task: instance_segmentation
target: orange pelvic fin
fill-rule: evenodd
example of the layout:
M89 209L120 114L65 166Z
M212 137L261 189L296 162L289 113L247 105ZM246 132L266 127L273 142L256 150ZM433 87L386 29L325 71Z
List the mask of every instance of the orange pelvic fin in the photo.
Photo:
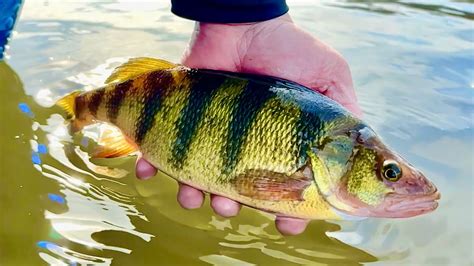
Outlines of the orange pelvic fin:
M111 158L127 156L132 154L138 151L136 144L119 131L117 130L106 129L101 135L98 140L98 145L95 149L93 153L93 158Z

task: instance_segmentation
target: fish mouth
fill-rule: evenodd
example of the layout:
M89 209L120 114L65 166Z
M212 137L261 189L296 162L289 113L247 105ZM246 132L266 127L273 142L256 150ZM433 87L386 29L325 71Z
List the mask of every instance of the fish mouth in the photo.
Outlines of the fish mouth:
M407 218L422 215L433 211L439 206L438 200L442 197L436 188L434 191L428 194L420 195L411 195L391 193L387 195L383 201L378 206L371 206L363 203L355 199L358 203L352 202L350 210L345 210L337 209L338 212L354 216L363 217L392 218Z
M378 212L385 217L398 218L406 218L416 216L434 211L439 205L438 201L441 197L439 191L435 190L434 192L427 195L420 196L420 195L415 196L397 195L388 195Z
M438 190L433 191L435 192L422 196L398 196L400 195L389 196L386 200L386 206L384 210L393 217L405 218L415 216L433 211L438 207L438 200L442 197Z

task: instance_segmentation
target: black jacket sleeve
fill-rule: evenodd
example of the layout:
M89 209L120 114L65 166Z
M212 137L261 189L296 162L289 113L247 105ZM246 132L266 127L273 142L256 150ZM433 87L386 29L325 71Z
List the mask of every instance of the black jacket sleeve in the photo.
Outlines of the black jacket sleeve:
M288 10L285 0L171 0L172 6L171 11L176 15L185 18L201 22L224 23L239 23L265 21L285 14Z

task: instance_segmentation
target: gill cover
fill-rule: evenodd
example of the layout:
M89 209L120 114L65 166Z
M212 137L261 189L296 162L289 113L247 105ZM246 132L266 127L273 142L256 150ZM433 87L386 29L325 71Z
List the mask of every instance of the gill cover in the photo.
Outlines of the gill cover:
M338 135L338 136L328 139L318 148L314 148L309 155L313 172L314 178L320 192L327 202L334 207L340 208L343 207L341 202L336 197L340 182L342 182L343 177L350 167L350 161L354 148L354 140L346 135Z
M310 155L313 172L318 189L328 203L335 209L349 212L354 209L348 202L347 195L351 195L357 197L367 204L377 204L383 195L388 192L383 183L378 180L376 174L377 154L370 145L371 140L376 137L375 133L367 126L363 124L358 124L351 128L347 128L328 138L320 145L313 150Z

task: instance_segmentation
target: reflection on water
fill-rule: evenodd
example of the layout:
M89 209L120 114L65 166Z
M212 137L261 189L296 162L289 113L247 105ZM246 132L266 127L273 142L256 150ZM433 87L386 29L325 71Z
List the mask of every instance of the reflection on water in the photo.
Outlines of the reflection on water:
M473 5L467 2L427 1L344 1L289 5L296 23L341 51L349 61L365 116L387 142L425 172L437 184L443 195L439 209L430 215L406 220L368 219L363 221L339 222L313 221L303 235L284 238L275 230L271 216L245 207L237 218L229 219L215 217L208 205L197 211L183 211L176 202L176 183L161 174L149 181L137 181L134 176L134 157L94 160L89 155L96 144L98 132L106 130L103 125L89 127L80 134L71 137L63 118L52 105L59 96L76 89L92 89L102 83L115 66L133 56L152 56L177 61L192 30L192 23L172 16L167 10L167 4L152 3L133 5L119 1L95 2L90 4L30 1L25 4L10 51L10 63L22 79L5 63L0 63L0 117L2 122L1 149L0 205L3 215L0 221L0 262L10 265L53 264L143 265L161 263L165 265L307 265L356 265L368 263L386 265L464 265L472 262L472 187L474 84L472 13Z
M131 221L132 216L147 221L146 217L138 211L134 205L130 196L106 187L102 188L90 182L86 177L92 177L98 180L108 180L104 178L97 178L95 173L88 172L75 165L68 157L66 145L72 145L72 140L65 123L62 117L56 114L51 115L46 121L47 124L43 125L34 120L35 115L27 103L21 102L18 106L20 110L30 118L32 138L29 142L31 147L31 161L34 167L44 176L57 182L59 189L48 193L47 197L55 208L61 210L57 212L44 209L44 218L51 224L49 240L38 239L37 246L40 250L40 257L52 264L59 262L94 263L110 264L111 258L87 255L67 248L58 244L65 240L79 244L89 248L101 250L107 249L122 252L128 254L132 251L128 248L122 247L124 243L116 243L121 246L105 245L92 239L94 234L104 231L118 231L137 236L147 242L151 240L152 235L137 231ZM6 64L2 62L2 78L6 80L15 79L16 75L10 70ZM22 94L22 88L18 86L9 89L16 95ZM92 163L88 161L88 168L102 169ZM59 169L59 163L70 173L65 173ZM38 142L41 138L48 142L47 146ZM7 110L7 113L12 113L17 110ZM42 110L44 116L48 110ZM108 182L117 182L112 179ZM19 97L9 98L13 100ZM38 178L38 174L32 174ZM117 183L124 187L123 183Z

